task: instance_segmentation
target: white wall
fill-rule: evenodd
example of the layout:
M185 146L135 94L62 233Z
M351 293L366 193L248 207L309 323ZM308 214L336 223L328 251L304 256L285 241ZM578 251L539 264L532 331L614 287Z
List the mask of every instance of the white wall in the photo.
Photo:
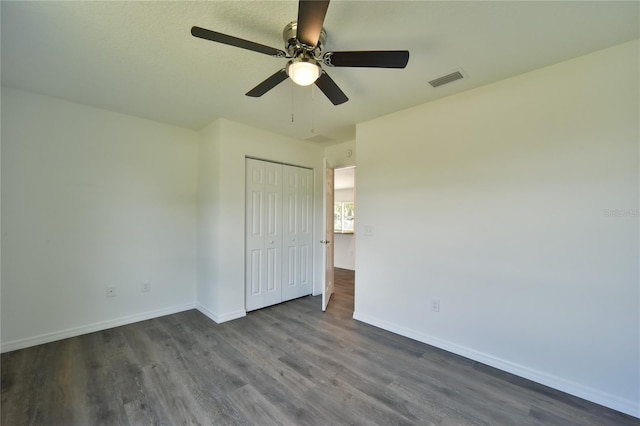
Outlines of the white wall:
M197 132L2 87L2 296L1 316L2 352L194 307L196 284L197 178ZM105 286L117 286L117 297L105 298ZM151 282L152 292L141 294L142 282Z
M245 316L244 278L245 236L245 156L291 164L314 169L315 228L314 241L322 240L323 148L316 144L288 138L227 120L221 119L204 130L200 142L202 149L200 163L200 203L201 241L199 297L198 308L217 323ZM321 291L323 268L321 250L314 250L314 295ZM217 183L212 185L211 180L217 178Z
M361 124L357 128L357 161L358 219L356 225L358 275L356 285L355 318L452 351L639 417L640 366L638 173L639 117L639 42L635 41ZM431 312L431 299L440 299L440 312ZM372 235L364 235L364 227L371 227Z
M335 168L343 168L353 166L356 164L356 141L354 140L325 147L324 154L330 167Z
M334 192L334 200L337 202L345 202L354 201L355 197L355 192L353 188L347 188L343 189L336 189Z
M340 234L336 233L334 236L334 267L355 271L355 239L354 234Z
M199 138L198 190L199 198L198 221L198 280L196 302L199 310L213 316L212 312L219 312L215 285L216 279L218 251L217 234L220 226L219 219L221 207L218 201L220 196L219 192L220 158L220 121L216 121L200 131Z

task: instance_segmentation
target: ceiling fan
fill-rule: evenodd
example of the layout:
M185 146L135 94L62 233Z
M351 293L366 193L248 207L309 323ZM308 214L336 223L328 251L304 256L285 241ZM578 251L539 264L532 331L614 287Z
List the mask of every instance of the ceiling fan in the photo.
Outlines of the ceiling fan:
M337 67L405 68L408 62L409 52L405 50L393 51L356 51L324 52L323 48L326 40L326 33L323 24L330 0L299 0L297 20L286 25L283 31L285 51L232 36L195 26L191 30L191 34L196 37L237 47L269 55L278 58L289 58L287 65L246 93L247 96L260 97L289 77L298 85L306 86L314 83L335 106L346 102L348 98L320 65L322 63L328 66Z

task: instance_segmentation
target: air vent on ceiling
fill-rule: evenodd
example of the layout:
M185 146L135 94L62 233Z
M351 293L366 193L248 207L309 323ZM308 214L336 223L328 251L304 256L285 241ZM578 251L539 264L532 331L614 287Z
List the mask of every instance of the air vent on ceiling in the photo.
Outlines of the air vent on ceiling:
M429 81L429 83L433 88L438 87L458 80L464 78L464 76L460 71L456 71L451 73L433 80Z
M306 140L312 142L320 144L324 144L332 141L334 140L330 138L319 134L312 137L307 138Z

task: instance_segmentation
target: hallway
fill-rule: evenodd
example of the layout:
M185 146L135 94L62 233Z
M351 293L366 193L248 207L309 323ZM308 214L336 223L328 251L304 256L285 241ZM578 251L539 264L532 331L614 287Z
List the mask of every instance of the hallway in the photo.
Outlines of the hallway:
M340 317L353 318L354 306L354 291L355 271L341 268L334 268L334 292L329 302L327 312Z

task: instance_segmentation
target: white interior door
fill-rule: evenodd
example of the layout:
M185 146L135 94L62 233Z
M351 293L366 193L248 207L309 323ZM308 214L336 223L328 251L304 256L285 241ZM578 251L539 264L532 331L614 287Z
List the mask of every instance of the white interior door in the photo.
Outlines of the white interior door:
M281 302L282 262L282 165L250 159L246 159L246 166L246 258L245 262L246 298L246 311L257 309Z
M282 298L283 301L289 300L307 295L312 292L313 254L312 242L313 220L313 172L309 169L284 165L283 170L283 273Z
M322 310L325 311L328 305L331 296L334 290L334 267L333 244L334 234L333 236L334 224L334 169L330 167L325 158L325 169L323 205L325 214L324 227L324 238L321 242L324 246L324 260L325 266L324 283L322 295Z

